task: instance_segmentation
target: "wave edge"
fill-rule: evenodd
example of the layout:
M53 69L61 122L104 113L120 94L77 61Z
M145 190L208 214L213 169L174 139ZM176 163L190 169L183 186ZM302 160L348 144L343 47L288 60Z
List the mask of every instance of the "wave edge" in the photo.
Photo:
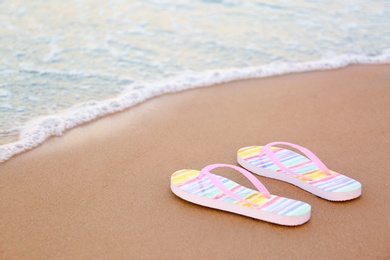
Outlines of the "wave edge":
M291 63L273 63L255 67L237 68L199 72L188 72L176 77L157 82L145 83L136 83L132 85L116 97L101 101L91 101L82 103L71 107L63 112L58 114L45 116L33 119L26 123L21 132L19 140L17 141L0 146L0 163L4 162L16 155L34 148L38 146L52 136L61 136L66 131L104 116L122 111L151 98L164 94L177 92L195 88L209 86L244 79L261 78L286 74L312 71L336 69L356 64L383 64L390 63L390 48L383 51L381 55L373 56L350 54L344 54L331 58L314 61Z

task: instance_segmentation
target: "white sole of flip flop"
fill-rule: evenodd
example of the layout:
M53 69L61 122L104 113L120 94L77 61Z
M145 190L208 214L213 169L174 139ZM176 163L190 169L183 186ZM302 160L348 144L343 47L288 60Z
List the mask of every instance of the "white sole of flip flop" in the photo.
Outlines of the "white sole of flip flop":
M361 195L361 188L352 191L346 192L329 192L325 191L294 177L294 176L282 172L272 171L274 170L263 169L249 163L243 159L239 156L237 156L237 160L240 165L244 168L258 175L279 180L290 183L319 197L332 201L345 201L355 199Z
M207 207L221 210L234 213L252 218L261 220L277 224L289 226L295 226L303 224L309 220L311 215L311 209L305 214L298 216L285 216L263 211L252 208L242 206L232 203L225 202L219 201L196 195L181 189L171 183L171 189L174 194L183 199L192 203Z

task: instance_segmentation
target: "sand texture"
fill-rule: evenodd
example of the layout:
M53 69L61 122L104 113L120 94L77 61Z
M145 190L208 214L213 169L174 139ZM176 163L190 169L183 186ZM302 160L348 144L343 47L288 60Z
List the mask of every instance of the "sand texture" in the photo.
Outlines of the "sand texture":
M158 97L123 112L102 119L67 132L64 136L53 138L34 150L19 155L0 165L0 259L270 259L390 259L390 65L374 65L369 66L354 66L338 70L287 75L263 79L240 81ZM175 196L170 189L170 176L176 170L185 168L200 169L209 164L218 163L236 164L236 150L247 145L263 145L273 141L289 141L308 148L324 161L328 167L358 180L363 184L363 195L358 199L347 202L329 202L284 182L258 177L272 193L304 201L312 205L312 219L300 227L285 227L191 204ZM215 171L245 185L251 186L245 178L228 169Z

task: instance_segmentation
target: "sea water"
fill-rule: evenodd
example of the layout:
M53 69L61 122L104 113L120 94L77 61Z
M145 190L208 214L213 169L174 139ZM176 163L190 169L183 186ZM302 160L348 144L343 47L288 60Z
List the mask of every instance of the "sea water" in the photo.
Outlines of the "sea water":
M245 78L262 77L294 72L336 68L358 63L390 63L390 0L367 1L283 0L274 1L256 0L95 0L0 0L0 162L8 159L13 155L35 147L53 135L60 135L66 130L102 116L125 109L154 96L177 91Z

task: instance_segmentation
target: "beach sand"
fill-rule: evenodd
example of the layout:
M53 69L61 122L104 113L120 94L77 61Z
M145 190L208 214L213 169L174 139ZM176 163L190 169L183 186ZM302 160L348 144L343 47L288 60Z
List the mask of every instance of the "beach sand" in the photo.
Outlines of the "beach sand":
M121 113L115 114L67 132L64 136L52 138L36 149L17 156L0 165L0 226L0 259L104 258L109 259L279 259L328 259L332 258L355 259L390 259L390 65L360 65L336 70L286 75L269 78L240 81L161 96L145 102ZM174 171L185 168L200 169L209 164L218 163L236 164L236 150L247 145L263 145L273 141L289 141L310 149L325 162L328 167L358 180L363 184L362 197L346 202L329 202L281 181L258 177L272 193L304 201L312 205L312 218L308 223L297 227L286 227L196 205L176 197L170 190L170 176ZM217 172L250 187L246 179L233 171L218 168Z

